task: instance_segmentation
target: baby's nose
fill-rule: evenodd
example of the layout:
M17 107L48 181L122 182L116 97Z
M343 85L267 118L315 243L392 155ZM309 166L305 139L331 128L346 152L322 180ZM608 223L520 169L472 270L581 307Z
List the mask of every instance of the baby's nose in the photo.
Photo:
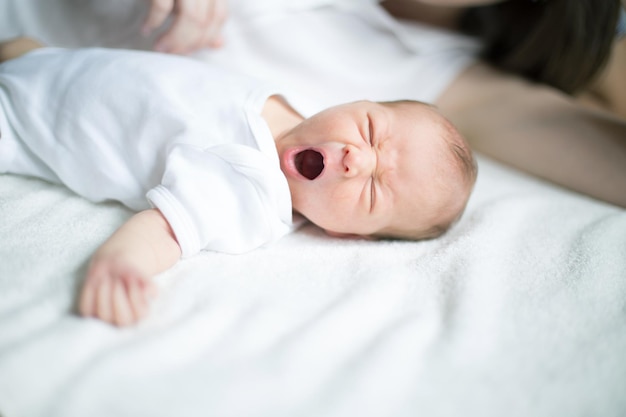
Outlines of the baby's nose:
M343 166L344 175L350 178L362 175L370 176L374 167L374 156L370 149L360 149L352 145L347 145L343 151L344 153L342 162Z

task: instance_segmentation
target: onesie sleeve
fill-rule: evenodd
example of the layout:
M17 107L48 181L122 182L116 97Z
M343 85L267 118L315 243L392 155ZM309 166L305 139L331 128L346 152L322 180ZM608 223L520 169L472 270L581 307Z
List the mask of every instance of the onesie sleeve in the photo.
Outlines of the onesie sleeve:
M292 212L288 184L276 162L256 149L243 145L227 144L201 149L192 145L176 144L168 153L162 183L149 191L147 196L153 206L160 210L171 226L181 248L183 257L188 257L204 249L228 253L242 253L276 240L291 231Z

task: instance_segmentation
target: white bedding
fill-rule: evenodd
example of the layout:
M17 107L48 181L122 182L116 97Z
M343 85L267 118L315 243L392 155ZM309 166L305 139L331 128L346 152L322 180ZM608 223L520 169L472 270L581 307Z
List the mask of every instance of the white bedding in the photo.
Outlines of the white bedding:
M239 256L205 253L184 261L157 278L161 291L150 317L136 328L118 329L98 321L79 318L71 311L90 254L131 213L117 204L91 204L60 187L32 179L0 175L0 413L3 417L218 416L272 417L319 416L465 416L469 417L502 416L622 416L626 414L626 210L571 193L508 169L481 157L478 183L463 220L442 238L421 242L375 242L334 239L308 225L272 246ZM13 0L13 7L26 7L34 1Z

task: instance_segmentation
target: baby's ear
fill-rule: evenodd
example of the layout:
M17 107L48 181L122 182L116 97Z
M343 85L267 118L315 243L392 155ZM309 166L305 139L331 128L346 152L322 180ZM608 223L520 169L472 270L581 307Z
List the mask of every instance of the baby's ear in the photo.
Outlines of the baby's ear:
M351 233L343 233L326 230L325 231L328 235L333 237L350 239L359 240L374 240L373 236L355 234Z

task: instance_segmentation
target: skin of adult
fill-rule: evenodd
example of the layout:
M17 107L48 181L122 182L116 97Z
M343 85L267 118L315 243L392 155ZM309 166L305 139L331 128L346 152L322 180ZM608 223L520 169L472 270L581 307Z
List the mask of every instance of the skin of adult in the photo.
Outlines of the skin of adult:
M204 47L216 48L222 45L223 41L221 30L228 16L228 0L147 0L150 4L143 24L142 31L145 36L167 24L167 26L154 45L156 51L180 54L186 54Z
M516 75L498 70L484 63L477 63L464 71L444 92L436 102L440 109L465 135L473 149L520 170L578 192L626 208L626 121L612 113L583 106L567 95L551 87L531 82Z

